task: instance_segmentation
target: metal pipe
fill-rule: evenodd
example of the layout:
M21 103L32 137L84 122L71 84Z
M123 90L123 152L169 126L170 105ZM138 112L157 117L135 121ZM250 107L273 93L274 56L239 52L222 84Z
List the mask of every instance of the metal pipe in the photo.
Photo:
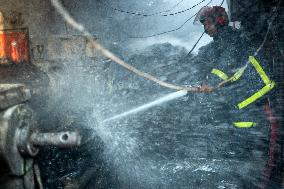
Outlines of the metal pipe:
M32 134L30 140L31 144L35 146L55 146L64 148L67 147L75 147L80 145L81 141L81 137L78 132L65 132L47 133L38 133L36 132Z

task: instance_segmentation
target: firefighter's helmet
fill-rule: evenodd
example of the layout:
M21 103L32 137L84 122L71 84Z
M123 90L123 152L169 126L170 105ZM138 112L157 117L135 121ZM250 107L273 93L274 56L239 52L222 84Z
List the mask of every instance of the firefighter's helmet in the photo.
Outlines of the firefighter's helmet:
M229 22L228 16L224 8L220 6L216 6L208 7L210 6L206 6L202 8L201 8L197 14L194 20L194 23L201 23L203 24L205 20L210 19L211 19L211 23L218 27L222 26L226 26L230 23Z

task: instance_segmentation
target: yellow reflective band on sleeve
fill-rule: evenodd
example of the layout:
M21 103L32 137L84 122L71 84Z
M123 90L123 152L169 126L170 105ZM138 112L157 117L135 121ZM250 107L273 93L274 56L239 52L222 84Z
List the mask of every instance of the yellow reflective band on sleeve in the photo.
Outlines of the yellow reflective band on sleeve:
M275 82L273 81L267 85L257 92L255 93L251 96L237 105L239 109L241 109L247 106L253 102L260 98L272 89L274 88L275 84Z
M212 69L211 72L211 73L216 75L220 78L224 80L227 80L228 78L227 74L226 74L220 70L216 69Z
M268 77L258 62L255 58L256 57L250 56L249 55L249 60L251 63L255 68L262 79L267 86L269 83L271 83L270 79Z
M233 122L233 124L235 127L242 128L248 128L258 125L254 122Z
M229 79L232 81L236 81L243 75L244 71L246 68L246 66L245 66L241 68Z

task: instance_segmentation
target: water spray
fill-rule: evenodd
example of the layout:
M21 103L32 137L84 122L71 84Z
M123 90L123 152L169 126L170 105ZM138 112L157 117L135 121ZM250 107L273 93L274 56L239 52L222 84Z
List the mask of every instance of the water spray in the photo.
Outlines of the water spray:
M119 119L126 116L137 113L141 111L145 110L149 108L163 103L180 97L185 96L188 92L184 90L182 90L172 93L169 94L156 100L146 104L140 106L136 108L134 108L130 110L120 114L104 120L101 122L103 123Z

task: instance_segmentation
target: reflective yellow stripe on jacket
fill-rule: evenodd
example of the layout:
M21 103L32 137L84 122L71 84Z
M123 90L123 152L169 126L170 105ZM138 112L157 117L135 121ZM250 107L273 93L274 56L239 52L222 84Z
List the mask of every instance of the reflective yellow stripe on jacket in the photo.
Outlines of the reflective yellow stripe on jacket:
M249 59L250 62L254 67L262 79L265 84L265 85L262 89L255 93L253 95L241 102L237 105L239 109L241 109L247 106L255 101L260 98L271 90L275 87L275 82L270 80L258 62L255 58L256 57L250 56Z
M249 128L257 125L257 123L253 122L233 122L233 124L235 127L242 128Z
M251 96L237 105L239 109L241 109L247 106L255 101L260 98L267 93L272 89L274 88L275 84L275 83L273 80L271 83L267 85L257 92L255 93Z
M226 80L230 77L226 76L228 75L226 74L220 70L216 69L212 69L211 72L211 73L216 75L220 78L224 80Z
M243 75L244 71L245 70L247 66L245 66L241 68L230 78L230 80L235 81L236 81Z
M250 62L255 68L262 79L267 86L269 83L271 83L270 79L268 77L258 62L255 58L256 57L250 56L249 55L249 60Z

